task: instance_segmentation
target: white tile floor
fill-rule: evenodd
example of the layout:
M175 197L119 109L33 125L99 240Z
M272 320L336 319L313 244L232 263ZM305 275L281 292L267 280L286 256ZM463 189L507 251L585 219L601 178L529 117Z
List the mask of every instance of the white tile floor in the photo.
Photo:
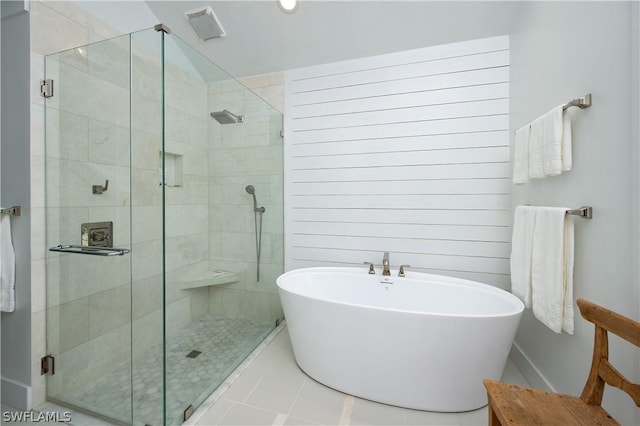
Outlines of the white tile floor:
M479 426L487 424L487 407L475 411L460 413L434 413L407 409L376 403L339 392L319 384L304 374L295 362L286 326L284 326L218 399L207 412L203 406L187 424L200 426L241 425L255 426L266 425L409 425L452 425ZM528 386L527 382L512 362L508 361L502 379L507 382ZM94 426L107 423L73 411L71 424ZM54 425L48 422L32 422L16 423L12 421L11 425ZM67 410L48 403L40 410L45 411ZM4 405L1 412L18 411ZM0 424L6 423L0 417Z
M213 406L196 421L195 425L252 425L372 425L460 425L471 426L487 424L487 407L475 411L462 413L435 413L400 408L372 402L335 391L312 380L301 371L295 362L286 326L247 368ZM502 380L516 384L529 386L527 382L512 362L508 361Z

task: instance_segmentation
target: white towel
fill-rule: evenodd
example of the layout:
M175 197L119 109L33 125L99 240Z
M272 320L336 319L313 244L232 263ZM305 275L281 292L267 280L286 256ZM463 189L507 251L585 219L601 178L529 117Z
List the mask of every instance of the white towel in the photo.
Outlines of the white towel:
M539 118L542 126L543 160L544 176L554 176L562 173L562 148L563 126L563 107L560 105Z
M531 269L533 240L535 227L535 219L537 208L529 206L517 206L514 215L514 221L512 239L512 249L510 258L511 276L511 290L513 294L522 300L526 308L531 308Z
M569 216L566 216L565 222L564 255L564 285L565 289L563 303L563 307L562 330L569 334L573 335L574 331L574 315L573 292L573 280L574 258L574 226L573 222Z
M571 141L571 124L568 115L564 114L563 105L560 105L541 117L543 128L543 141L544 151L543 155L544 161L544 172L545 176L556 176L571 169L572 164Z
M528 124L517 130L515 135L514 150L514 157L513 180L513 184L526 184L529 179L529 149L530 125Z
M574 231L572 222L566 215L567 208L545 207L539 207L536 213L532 255L531 277L532 295L532 305L534 316L558 334L563 330L573 335L573 319L574 315L573 302Z
M571 121L568 113L564 112L563 115L563 125L562 148L562 172L570 171L572 167L572 142Z
M15 311L15 255L12 243L10 215L4 214L0 216L0 311L11 312Z
M529 178L542 178L548 176L556 176L572 169L572 138L570 117L563 111L563 105L560 105L542 116L536 119L531 125L529 148Z
M539 117L531 123L529 142L529 178L534 179L545 178L544 163L544 140L545 130L543 117Z

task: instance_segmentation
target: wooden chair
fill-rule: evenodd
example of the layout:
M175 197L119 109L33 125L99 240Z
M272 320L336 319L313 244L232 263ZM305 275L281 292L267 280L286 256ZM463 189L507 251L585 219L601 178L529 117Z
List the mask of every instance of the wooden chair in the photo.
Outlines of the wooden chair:
M564 426L575 425L616 425L620 424L601 407L605 383L622 390L631 396L636 405L640 407L640 385L631 383L608 362L608 330L640 348L640 323L583 299L576 300L582 316L595 325L595 334L592 364L585 386L579 398L568 395L552 393L484 379L484 385L487 390L489 405L489 425L560 425Z

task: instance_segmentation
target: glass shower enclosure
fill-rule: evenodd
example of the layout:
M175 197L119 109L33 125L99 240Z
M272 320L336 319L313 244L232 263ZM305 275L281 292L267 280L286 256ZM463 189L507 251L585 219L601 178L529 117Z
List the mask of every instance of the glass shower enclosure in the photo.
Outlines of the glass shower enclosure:
M45 100L46 142L47 351L55 361L55 373L47 377L47 399L123 424L179 424L210 395L274 328L283 316L274 281L283 269L282 114L159 24L154 28L46 56L46 80L53 93Z

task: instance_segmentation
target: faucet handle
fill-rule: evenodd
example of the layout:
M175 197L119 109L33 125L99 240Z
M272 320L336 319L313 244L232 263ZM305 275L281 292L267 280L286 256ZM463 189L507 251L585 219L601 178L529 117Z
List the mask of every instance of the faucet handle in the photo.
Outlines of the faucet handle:
M369 265L369 269L368 274L375 274L374 265L373 263L364 261L366 262L363 263Z
M408 265L404 264L406 265L400 265L398 275L398 277L405 277L405 273L404 269L405 267L409 267L412 265Z

